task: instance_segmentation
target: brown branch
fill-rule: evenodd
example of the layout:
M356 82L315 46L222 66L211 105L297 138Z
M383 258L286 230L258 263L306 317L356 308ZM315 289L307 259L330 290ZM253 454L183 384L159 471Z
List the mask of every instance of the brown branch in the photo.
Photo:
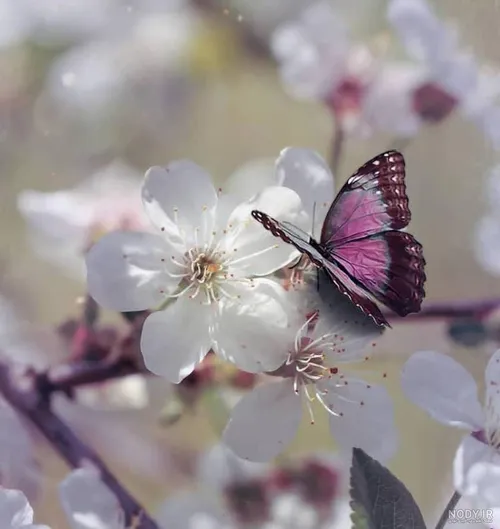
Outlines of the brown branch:
M51 368L45 372L36 375L36 382L40 397L48 399L53 392L61 392L71 395L72 390L78 387L120 378L133 374L152 375L149 371L128 358L119 358L113 362L102 361L94 362L74 362ZM385 315L392 323L403 324L430 320L464 318L484 318L500 306L500 298L492 298L466 301L427 303L419 313L411 314L403 318L391 313Z
M487 316L496 309L500 307L500 298L485 299L465 301L434 303L428 303L420 312L412 314L402 318L392 314L385 314L393 323L412 323L423 320L463 318L483 318Z
M148 375L152 374L144 368L141 368L129 359L120 359L111 363L106 361L96 362L75 362L54 367L36 376L38 389L42 397L48 397L55 392L61 392L71 395L72 390L78 387L111 380L135 374L142 374Z
M67 463L73 468L77 468L87 461L91 462L99 469L102 480L112 491L123 509L126 526L130 528L135 522L137 529L159 529L157 524L146 514L143 508L118 481L105 464L93 450L82 442L76 435L52 410L48 401L40 398L35 372L25 370L22 374L15 371L15 367L10 365L5 360L0 362L0 393L13 408L25 418L38 428L47 440Z

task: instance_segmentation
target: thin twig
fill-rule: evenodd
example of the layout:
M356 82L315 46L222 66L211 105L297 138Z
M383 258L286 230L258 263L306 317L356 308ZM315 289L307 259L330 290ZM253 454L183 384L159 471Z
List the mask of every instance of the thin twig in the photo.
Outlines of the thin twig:
M335 122L335 127L333 140L331 146L330 156L329 158L330 164L330 168L334 178L337 178L337 173L340 166L345 137L340 120L336 119Z
M74 389L78 387L111 380L135 374L152 374L144 368L140 368L137 364L128 359L119 359L111 363L105 361L97 362L75 362L68 364L56 366L48 370L37 375L37 385L42 396L48 397L55 392L62 392L68 394Z
M118 481L105 464L93 450L82 442L70 428L51 410L50 403L39 397L35 374L26 370L22 373L17 373L15 369L4 361L0 361L0 393L13 408L39 429L47 440L71 467L76 468L89 461L99 469L102 481L107 485L114 494L123 509L126 527L130 527L140 519L137 529L159 529L157 524L146 514L143 508Z
M443 529L449 519L449 515L450 511L454 509L458 503L461 498L461 495L455 491L446 506L437 523L435 529Z
M476 300L451 302L435 303L430 303L423 307L420 312L409 315L403 318L394 315L385 314L392 322L405 323L411 323L422 320L462 318L484 318L497 308L500 308L500 298L492 298Z

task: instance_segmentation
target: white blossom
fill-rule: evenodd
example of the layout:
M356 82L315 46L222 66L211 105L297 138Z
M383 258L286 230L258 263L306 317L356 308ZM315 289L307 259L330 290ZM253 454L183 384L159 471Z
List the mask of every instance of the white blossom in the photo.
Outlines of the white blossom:
M117 159L102 168L74 189L51 192L41 192L27 189L21 192L18 198L18 208L28 223L31 231L31 241L38 254L59 266L68 274L79 279L85 275L84 254L93 241L105 233L119 229L136 230L144 229L148 223L141 204L140 196L141 174L121 160Z
M479 221L476 230L474 241L474 248L476 257L478 261L485 270L491 274L496 276L500 275L500 166L496 165L488 174L486 178L484 195L487 201L486 212Z
M301 317L290 329L288 339L281 342L282 353L286 358L284 364L272 374L281 380L273 379L258 386L236 404L223 434L223 441L240 457L254 461L268 461L283 451L295 436L301 422L303 404L307 407L311 425L315 422L311 403L316 400L328 414L331 434L342 449L349 453L353 446L360 447L378 459L389 459L396 449L397 436L393 421L393 409L391 399L385 388L345 374L348 364L365 360L367 356L366 346L380 333L379 328L370 322L340 293L330 286L333 296L328 303L322 303L318 311L310 312L311 303L309 299L304 305ZM288 293L291 306L296 296L302 298L307 294L293 290ZM324 292L329 286L325 285L319 289Z
M500 93L500 75L489 71L481 67L473 55L460 49L458 41L459 34L457 30L441 21L426 0L391 0L388 7L388 18L409 53L421 64L425 71L426 92L432 100L440 94L436 90L442 91L439 99L445 107L441 114L438 108L436 116L446 116L454 107L458 107L462 115L478 125L496 148L500 146L500 107L494 103ZM421 95L421 101L415 103L426 109L425 96ZM439 102L433 102L439 106Z
M97 469L89 466L74 470L60 483L59 490L61 503L71 529L126 529L123 511L117 499L111 491L101 480ZM2 529L50 529L44 525L33 524L34 512L24 493L18 490L4 488L0 488L0 518L2 522Z
M398 62L385 61L366 45L352 43L345 23L326 1L315 3L304 10L297 21L278 27L273 36L272 49L279 63L283 81L288 91L296 97L323 101L332 109L344 132L360 136L367 136L378 130L400 135L412 135L419 129L419 122L412 108L411 94L421 77L419 68Z
M167 168L155 167L148 170L142 189L144 206L157 233L115 232L102 237L87 253L87 272L89 293L102 305L121 311L156 309L146 320L142 331L141 348L146 365L151 371L177 383L189 374L211 348L225 359L233 362L243 370L254 372L276 369L282 362L282 357L264 350L265 346L279 342L288 325L288 313L282 302L284 291L276 281L261 277L272 273L290 262L294 254L293 247L279 241L252 219L250 214L253 209L261 209L276 217L301 224L304 220L300 199L292 190L281 187L268 187L251 200L236 206L230 195L218 196L208 173L191 161L172 162Z
M50 529L44 525L33 524L34 513L32 508L23 492L16 490L12 490L4 488L0 488L0 518L2 521L2 529Z
M442 354L430 351L424 351L413 354L404 366L402 373L402 387L409 399L425 410L436 420L444 424L468 430L469 434L464 437L457 451L454 462L454 486L462 495L470 497L479 508L500 508L500 349L490 359L485 371L486 392L483 407L479 401L477 395L477 387L473 378L461 365L451 358Z
M39 470L34 457L34 448L32 440L25 427L12 409L3 402L0 402L0 473L2 485L10 488L21 489L32 499L36 496L38 489L40 475Z
M100 37L69 49L53 62L47 76L45 91L47 96L69 115L76 115L83 119L98 118L100 113L113 114L118 102L124 104L128 102L136 106L140 104L143 109L152 109L144 95L156 102L154 87L161 88L162 104L172 110L171 105L165 105L168 101L180 103L179 82L188 75L189 49L200 30L200 21L193 11L184 8L162 12L136 12L123 24L118 24L114 31L103 33ZM141 88L145 78L149 84L149 90ZM161 115L166 109L156 108L157 114ZM147 112L149 118L154 119L152 112ZM142 89L143 97L137 101Z
M61 483L59 488L61 503L72 529L125 529L125 523L124 514L118 501L114 495L101 480L97 470L90 467L84 467L72 471Z

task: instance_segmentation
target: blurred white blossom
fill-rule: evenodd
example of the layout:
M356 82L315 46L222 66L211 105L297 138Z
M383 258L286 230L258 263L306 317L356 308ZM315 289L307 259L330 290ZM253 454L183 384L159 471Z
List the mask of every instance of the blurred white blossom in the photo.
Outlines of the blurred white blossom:
M111 491L101 480L97 470L89 466L72 471L61 483L59 488L61 503L72 529L125 529L125 518L119 502Z
M296 97L322 101L330 107L344 132L357 135L366 136L378 130L400 135L412 135L418 130L419 122L411 106L411 93L421 78L421 71L412 65L386 61L367 46L351 42L347 25L333 9L329 3L323 1L308 7L296 22L285 24L276 30L272 39L273 52L280 64L281 75L287 89Z
M204 23L197 10L180 1L146 2L131 0L113 7L113 14L101 30L65 49L52 60L46 72L42 89L38 94L33 110L34 127L52 149L60 149L62 143L72 150L77 145L79 154L84 150L88 154L118 151L120 146L137 138L153 143L168 140L178 134L189 114L187 106L196 90L196 82L193 74L197 59L198 41L203 37Z
M142 180L140 173L121 160L117 159L99 170L87 180L73 189L53 192L42 192L31 190L24 190L18 197L18 208L30 226L31 240L36 251L44 258L49 260L62 268L67 274L78 279L85 277L84 253L93 242L105 233L119 229L141 230L148 224L140 200L140 188Z
M37 495L40 478L39 469L34 456L34 447L30 435L16 414L3 400L0 403L0 473L2 486L22 490L30 499L34 499Z
M500 93L500 74L491 72L482 67L473 55L460 49L458 41L459 34L456 28L450 26L441 21L426 0L391 0L388 7L388 18L410 55L418 61L424 69L424 81L415 92L414 103L415 110L424 120L437 121L444 118L457 107L463 116L477 124L496 149L500 146L500 107L495 103Z
M84 2L77 0L0 0L0 47L12 46L28 40L32 40L42 45L53 46L69 45L97 37L102 34L123 30L130 22L133 17L153 12L160 13L180 9L186 6L186 0L164 0L160 2L145 0L88 0Z
M140 347L149 370L177 383L190 373L211 348L225 359L250 372L276 369L284 361L280 356L270 353L263 354L264 345L279 342L288 325L288 314L281 302L285 291L273 280L255 277L269 275L289 263L294 254L293 247L277 240L250 217L252 209L261 209L279 218L301 223L304 217L299 196L288 188L269 186L251 200L238 205L231 195L219 195L213 185L209 174L192 162L184 160L175 162L164 168L154 167L148 170L142 190L144 205L157 233L115 232L102 237L87 253L87 272L89 293L102 305L121 311L156 309L144 322Z
M0 488L0 518L2 521L2 529L50 529L44 525L33 524L34 512L25 495L20 490L12 490L4 488Z
M454 486L463 496L470 497L477 508L500 508L500 454L499 449L500 417L500 349L490 359L485 371L486 392L483 407L479 401L477 395L477 387L472 375L453 359L445 355L430 351L424 351L413 354L404 366L402 373L402 387L408 398L426 411L436 420L444 424L464 429L470 432L463 439L456 453L454 463Z
M97 470L89 467L73 470L62 482L59 488L61 504L72 529L125 529L124 514L115 496L101 480ZM2 522L2 529L50 529L44 525L33 524L34 514L33 509L22 491L5 488L0 488L0 518Z
M168 103L168 94L174 95L174 101L179 102L177 84L180 77L189 73L190 47L200 27L200 21L192 11L185 10L155 13L133 13L129 27L109 31L102 37L72 48L54 61L48 74L46 87L47 93L64 111L77 115L82 119L98 118L101 113L113 113L118 109L124 111L122 107L128 103L135 106L148 104L147 98L137 99L140 93L136 92L145 81L151 85L157 84L157 78L162 77L165 81L162 88L163 107ZM164 113L166 108L157 106L157 112ZM157 103L159 99L155 98L148 103ZM146 92L150 99L152 94L150 90Z
M228 529L241 529L247 527L258 529L331 529L348 525L350 510L346 497L346 484L343 469L331 454L313 454L301 458L292 465L270 467L241 460L221 445L216 445L200 458L196 491L191 493L178 493L169 498L160 508L157 518L163 528L196 529L200 527Z
M484 194L487 202L486 212L478 222L474 239L474 249L477 260L486 271L496 276L500 275L500 166L496 166L486 175L485 190Z

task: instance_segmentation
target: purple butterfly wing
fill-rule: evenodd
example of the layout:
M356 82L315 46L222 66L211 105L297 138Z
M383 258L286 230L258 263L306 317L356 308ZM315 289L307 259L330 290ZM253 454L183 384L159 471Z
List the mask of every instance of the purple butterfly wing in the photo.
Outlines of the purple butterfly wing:
M405 163L402 154L396 151L388 151L372 159L362 166L355 174L351 176L342 188L328 211L323 225L320 242L326 246L333 244L337 245L346 240L356 239L391 229L400 229L407 226L411 218L405 184Z
M348 290L352 290L359 299L355 302L364 310L379 320L381 315L372 314L374 303L363 300L362 290L390 308L400 316L419 311L425 294L423 286L426 278L424 271L425 262L420 244L409 234L395 230L406 227L411 218L405 184L405 166L403 156L395 151L389 151L374 158L361 167L344 185L328 212L322 229L321 242L324 253L334 265L327 268L333 281L335 276ZM346 274L350 281L346 281Z

